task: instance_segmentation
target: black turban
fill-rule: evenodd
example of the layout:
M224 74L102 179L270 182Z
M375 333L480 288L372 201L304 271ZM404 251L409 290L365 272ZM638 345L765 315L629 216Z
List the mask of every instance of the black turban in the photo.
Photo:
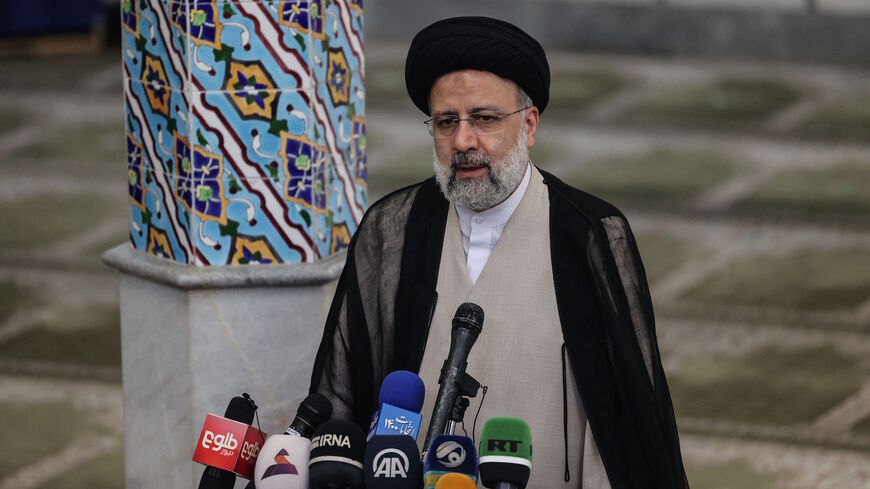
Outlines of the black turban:
M430 116L429 97L432 85L442 75L464 69L487 71L514 82L528 94L541 114L547 105L549 98L550 72L545 53L539 42L517 27L504 21L486 17L456 17L435 22L418 33L410 45L405 67L405 78L407 90L414 104Z

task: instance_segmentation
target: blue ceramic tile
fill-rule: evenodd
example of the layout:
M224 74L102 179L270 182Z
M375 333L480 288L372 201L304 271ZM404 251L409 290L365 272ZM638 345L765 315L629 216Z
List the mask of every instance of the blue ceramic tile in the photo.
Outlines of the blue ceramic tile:
M197 92L193 94L192 127L192 139L196 145L226 160L225 168L231 170L241 178L270 178L278 175L281 161L281 142L284 135L306 135L309 130L310 111L309 107L310 91L259 91L249 86L242 86L237 90L217 92Z
M179 261L199 265L310 262L345 247L367 204L366 180L362 4L351 0L243 1L215 0L123 0L122 12L131 240L137 248Z
M176 139L189 139L189 104L183 92L175 89L168 89L161 84L145 83L139 80L126 80L124 93L125 97L126 127L128 135L141 147L143 164L156 172L172 174L177 173ZM136 147L128 145L128 149Z
M336 210L342 211L336 219L347 220L351 229L355 230L355 223L359 221L367 205L367 196L365 191L358 191L365 186L363 180L367 174L365 163L365 129L364 106L361 100L353 95L352 84L348 84L347 99L333 97L333 91L327 83L320 83L315 93L313 111L315 123L311 138L326 147L331 156L330 187L334 189L336 205Z
M359 71L364 68L364 47L361 10L353 6L347 1L330 1L328 7L323 13L324 25L322 35L313 43L310 61L316 82L323 82L329 79L332 73L339 70L352 71Z
M141 237L138 241L144 246L143 250L156 255L182 262L188 263L192 256L192 249L190 218L186 211L187 205L174 194L174 180L170 175L153 173L146 169L144 173L145 189L145 209L133 208L134 217L139 217L135 225ZM133 244L137 243L136 237Z
M197 244L197 265L264 265L278 263L297 263L316 259L307 240L312 233L311 228L291 221L284 212L264 212L263 204L275 183L268 179L238 180L225 176L222 184L209 181L198 182L201 201L208 197L213 213L205 214L205 203L198 204L199 209L194 214L195 239ZM222 188L224 193L219 200L209 189ZM216 210L223 205L223 218Z
M147 2L133 2L129 16L122 14L123 59L125 76L135 79L140 79L144 76L155 78L172 87L181 90L187 78L188 67L186 40L182 32L170 20L170 6L175 4L165 4L159 1L152 0Z
M309 35L291 23L281 21L280 9L285 2L229 2L194 0L190 5L190 18L188 39L190 43L192 81L196 90L228 90L239 81L238 76L242 73L245 83L251 78L270 89L298 89L313 85L308 64Z
M194 146L197 152L209 154L220 166L221 175L234 180L224 190L250 194L259 233L275 240L270 242L282 261L313 260L317 255L311 235L315 214L326 212L325 186L312 177L312 173L325 167L328 157L325 148L316 144L308 138L310 113L307 103L311 96L310 91L284 91L263 93L260 100L252 99L248 91L204 92L194 94L193 115Z

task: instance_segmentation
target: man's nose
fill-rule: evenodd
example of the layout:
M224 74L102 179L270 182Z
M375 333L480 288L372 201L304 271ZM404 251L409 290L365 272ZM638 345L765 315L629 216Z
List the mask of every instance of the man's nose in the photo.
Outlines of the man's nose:
M457 151L464 152L471 150L477 149L478 141L478 135L473 130L471 126L471 122L467 120L461 120L453 137L454 146Z

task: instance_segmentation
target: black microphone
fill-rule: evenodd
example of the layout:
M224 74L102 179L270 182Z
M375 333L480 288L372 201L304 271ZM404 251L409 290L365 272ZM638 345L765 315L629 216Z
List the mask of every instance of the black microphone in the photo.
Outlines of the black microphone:
M424 455L431 441L436 435L444 433L449 418L460 389L460 383L464 377L469 353L481 331L484 318L484 313L481 307L475 304L466 302L459 306L452 321L451 340L449 353L440 373L439 388L429 426L423 447Z
M232 489L235 483L236 475L232 472L207 465L202 475L198 488L201 489ZM244 423L250 425L253 421L255 413L256 407L252 401L248 398L238 396L231 399L225 412L225 418Z
M322 424L311 441L311 449L308 463L309 489L360 489L364 488L363 473L363 463L366 445L366 435L361 428L352 422L340 420L331 420Z
M317 393L312 393L305 398L300 405L297 411L296 416L284 434L298 436L309 439L311 439L315 432L320 426L324 422L330 419L332 412L332 407L330 402L324 395Z

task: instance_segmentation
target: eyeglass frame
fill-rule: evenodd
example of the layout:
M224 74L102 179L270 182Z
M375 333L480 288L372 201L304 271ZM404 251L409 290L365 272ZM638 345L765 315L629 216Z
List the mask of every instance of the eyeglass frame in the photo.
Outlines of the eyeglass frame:
M484 135L496 134L503 131L503 128L493 132L487 133L478 133L473 122L475 114L480 114L480 112L469 114L468 118L462 118L452 115L446 117L455 117L456 123L457 123L455 131L458 131L460 124L464 121L469 122L470 128L475 134ZM431 136L436 139L446 139L454 136L456 132L447 136L435 136L434 121L437 116L429 119L423 122ZM534 105L528 105L510 113L493 116L497 121L501 121L508 117L521 112L532 107Z

